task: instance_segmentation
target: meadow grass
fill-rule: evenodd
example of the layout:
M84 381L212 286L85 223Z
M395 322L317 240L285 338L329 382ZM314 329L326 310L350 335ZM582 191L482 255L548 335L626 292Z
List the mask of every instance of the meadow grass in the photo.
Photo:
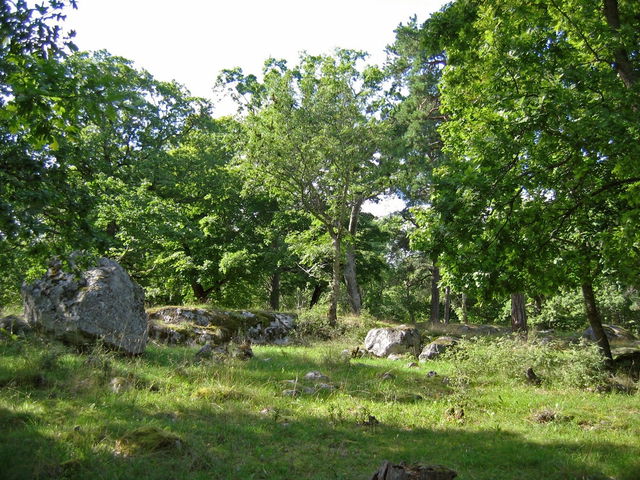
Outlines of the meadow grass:
M409 361L346 357L340 352L351 345L343 341L319 342L303 346L254 346L255 357L249 360L195 361L196 348L149 345L143 357L130 358L100 349L83 353L36 337L0 342L0 479L60 478L79 479L368 479L384 460L443 464L457 471L460 479L605 479L631 480L640 478L640 394L601 392L595 386L604 377L596 375L592 384L585 380L589 351L585 349L585 361L564 354L542 353L535 345L485 341L464 343L458 354L409 368ZM309 371L320 371L336 389L319 389L303 376ZM526 365L533 365L543 382L538 386L527 383L521 373ZM297 397L282 393L287 390L303 391Z

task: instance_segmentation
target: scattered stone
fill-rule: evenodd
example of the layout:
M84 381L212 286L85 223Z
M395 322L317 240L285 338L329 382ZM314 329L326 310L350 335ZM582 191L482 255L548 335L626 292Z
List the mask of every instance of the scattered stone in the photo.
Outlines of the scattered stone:
M395 379L395 375L390 371L387 371L380 375L379 375L381 379L386 380L390 380Z
M11 315L0 318L0 330L4 330L6 332L11 335L23 335L31 331L30 325L23 319L14 315Z
M406 358L405 355L401 354L392 354L387 357L388 360L395 361L402 360Z
M408 369L409 368L415 368L419 367L418 363L414 362L410 362L406 365Z
M419 351L421 339L419 331L415 328L407 326L402 326L394 328L378 328L370 330L367 334L365 340L365 347L367 351L378 357L388 357L392 354L399 354L410 353L415 355Z
M206 343L195 355L195 356L197 360L205 358L211 358L212 356L213 347L210 343Z
M430 371L425 375L428 377L433 377L438 376L437 372L435 371Z
M47 275L30 285L23 284L22 291L26 319L28 324L66 342L80 346L92 345L97 340L130 354L140 354L144 351L147 340L147 316L144 310L144 293L141 287L135 283L118 263L110 259L100 258L97 266L86 271L79 276L61 271L59 262L53 262Z
M306 374L305 374L304 378L308 380L330 380L328 379L330 378L318 371L311 371Z
M425 362L428 360L432 360L436 358L446 351L458 344L458 339L451 337L447 336L443 336L438 338L425 347L419 356L419 362Z
M333 391L337 388L333 385L325 383L320 383L316 385L316 388L319 390Z
M289 390L284 390L282 393L283 396L290 397L296 397L300 396L301 393L300 390L296 389L287 389Z
M457 472L441 465L430 465L416 464L408 465L403 463L399 464L395 464L385 461L382 465L373 475L369 480L452 480L457 476Z

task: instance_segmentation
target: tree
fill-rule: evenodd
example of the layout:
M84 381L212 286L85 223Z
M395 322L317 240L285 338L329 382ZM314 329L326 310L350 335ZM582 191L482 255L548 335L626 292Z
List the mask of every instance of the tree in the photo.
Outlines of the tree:
M246 138L240 164L254 187L259 185L276 195L282 203L304 210L320 223L331 239L333 248L331 297L328 317L331 322L336 322L341 279L343 255L346 246L350 256L357 229L357 219L363 202L384 190L386 161L379 153L385 125L375 117L376 99L382 75L375 69L359 69L358 64L365 56L359 52L337 50L334 56L303 55L298 65L290 70L284 61L268 60L265 65L264 82L259 85L252 76L245 77L237 70L227 72L220 82L233 84L238 95L248 92L252 94L244 124ZM348 288L355 302L354 309L359 311L358 286L351 284ZM355 281L355 268L352 264L347 283Z
M611 356L592 292L594 279L605 273L630 277L637 274L638 234L630 232L630 221L638 221L639 153L637 110L639 92L636 79L639 71L637 32L640 25L640 7L637 2L606 0L602 6L585 0L567 2L506 0L473 2L461 0L434 17L426 28L444 44L448 60L441 86L443 109L450 119L441 128L448 160L435 173L437 187L432 216L448 238L448 258L456 277L517 291L529 290L539 294L570 284L582 286L587 316L605 356Z

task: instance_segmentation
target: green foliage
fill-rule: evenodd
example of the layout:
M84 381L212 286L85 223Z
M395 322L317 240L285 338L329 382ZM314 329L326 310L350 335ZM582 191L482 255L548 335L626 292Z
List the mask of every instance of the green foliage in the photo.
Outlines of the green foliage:
M575 1L571 7L554 3L507 0L496 2L457 1L425 23L422 30L446 53L447 61L440 86L442 109L448 120L439 128L444 142L445 159L434 171L433 209L418 219L423 232L419 244L444 246L443 266L447 269L446 279L463 289L489 290L503 294L528 289L534 292L553 292L559 286L572 286L591 281L604 271L626 276L636 269L635 234L627 230L629 219L638 216L634 199L638 180L635 168L622 167L638 156L637 118L638 88L627 84L611 66L619 53L611 46L617 43L626 53L637 75L637 40L629 33L637 27L637 5L620 1L621 25L619 33L609 24L601 9L591 2ZM597 32L596 37L588 39L584 32Z
M532 323L536 324L543 328L551 328L563 330L578 330L586 328L587 324L584 313L584 303L581 293L575 290L566 290L545 300L539 314L532 317ZM611 284L606 284L598 290L599 307L604 323L618 325L636 331L640 325L639 300L637 291L633 289L623 289Z
M605 365L596 345L589 343L574 345L545 345L509 337L489 338L485 337L462 341L457 349L449 354L455 365L458 377L467 379L472 382L480 382L495 381L496 377L507 379L515 384L521 384L526 381L525 374L528 368L532 368L538 377L542 380L545 387L562 388L595 388L605 386L608 375Z

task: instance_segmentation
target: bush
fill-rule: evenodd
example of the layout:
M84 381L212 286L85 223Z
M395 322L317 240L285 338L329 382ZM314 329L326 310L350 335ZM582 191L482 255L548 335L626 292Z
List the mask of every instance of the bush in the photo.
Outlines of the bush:
M544 384L565 387L575 387L580 388L597 387L605 384L608 375L601 355L596 345L584 343L572 345L547 344L543 345L511 337L483 338L462 341L458 349L448 354L452 357L456 366L458 376L469 380L488 381L496 377L506 378L515 383L522 383L525 379L525 371L531 367Z

